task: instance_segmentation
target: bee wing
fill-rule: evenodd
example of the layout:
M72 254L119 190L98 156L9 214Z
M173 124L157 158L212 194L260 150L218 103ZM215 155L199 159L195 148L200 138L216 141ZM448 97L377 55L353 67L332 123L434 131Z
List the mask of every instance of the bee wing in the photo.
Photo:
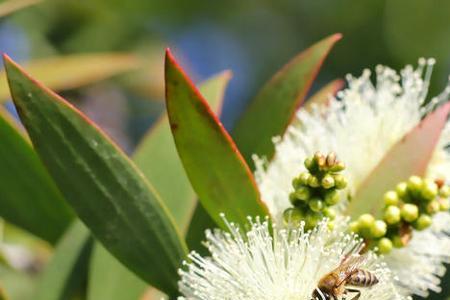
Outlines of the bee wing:
M359 256L349 256L344 258L344 259L339 266L335 269L335 273L337 273L339 278L338 283L337 281L337 286L339 286L345 282L347 278L353 274L355 270L356 270L365 262L366 258L365 256Z

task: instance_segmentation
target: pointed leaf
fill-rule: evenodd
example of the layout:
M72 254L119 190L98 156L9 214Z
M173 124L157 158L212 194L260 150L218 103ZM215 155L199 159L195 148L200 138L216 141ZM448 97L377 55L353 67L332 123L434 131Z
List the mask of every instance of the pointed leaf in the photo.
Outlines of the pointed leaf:
M71 298L76 290L82 284L86 274L89 255L91 251L92 241L88 230L78 219L69 229L57 246L50 262L41 277L35 294L33 300L62 300Z
M152 187L129 159L95 126L83 115L63 99L32 79L17 65L5 56L5 63L12 96L22 121L26 127L37 152L66 199L73 207L83 221L110 252L129 268L145 280L170 295L177 294L177 270L187 251L167 210Z
M46 58L32 61L26 64L26 69L37 78L40 78L43 84L55 90L67 90L94 83L118 74L135 69L139 66L139 59L133 55L129 54L103 53L98 53L94 54L81 54L66 56ZM0 72L0 103L10 98L9 90L5 72Z
M262 202L256 185L249 169L232 140L206 102L176 62L171 53L167 50L165 70L167 109L170 125L177 149L184 167L192 185L204 207L218 224L223 225L223 220L219 217L221 212L225 213L228 219L239 224L247 223L246 216L267 215L267 210Z
M97 243L95 246L91 259L89 274L88 299L91 300L112 300L135 299L139 299L139 296L142 295L149 285L134 274L112 256L104 247Z
M153 185L172 214L179 228L184 232L188 226L193 210L197 204L195 193L190 185L176 151L167 117L163 115L149 131L143 139L134 154L133 159L136 164L143 172L146 177ZM142 295L148 285L128 270L100 245L96 245L91 262L88 299L97 300L109 300L138 299L138 295ZM225 71L200 84L200 91L209 102L215 111L219 111L222 105L225 88L231 76L230 71Z
M248 163L252 162L251 155L256 154L270 158L273 154L274 146L271 139L275 136L281 136L293 118L296 109L300 106L307 94L324 60L335 43L341 38L341 34L335 34L315 44L298 55L273 76L263 87L238 121L233 131L233 136L242 154Z
M0 110L0 135L1 139L0 146L0 216L9 222L18 226L51 243L55 243L68 227L73 219L74 215L34 151L25 136L20 133L13 120L8 116L6 111Z
M197 201L195 194L190 184L177 153L171 132L167 115L163 115L158 121L149 131L140 144L134 154L133 159L156 189L174 217L182 232L186 231L188 225ZM209 102L214 111L219 111L222 105L225 88L232 75L228 70L202 83L199 90Z
M315 105L328 105L330 98L330 96L335 96L338 91L343 88L344 84L345 84L343 80L339 79L338 79L329 83L318 91L307 100L302 108L308 111L311 111L313 103Z
M427 116L414 128L390 149L385 156L358 188L354 197L348 207L348 213L352 216L358 216L364 213L370 212L374 214L379 214L383 205L382 197L385 192L394 188L399 182L407 179L412 175L424 176L426 170L446 122L450 109L450 103L446 103Z

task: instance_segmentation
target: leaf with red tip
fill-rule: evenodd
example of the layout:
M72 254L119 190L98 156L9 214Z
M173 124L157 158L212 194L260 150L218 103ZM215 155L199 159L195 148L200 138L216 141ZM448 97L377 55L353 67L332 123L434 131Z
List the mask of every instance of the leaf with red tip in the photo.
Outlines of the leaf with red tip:
M118 147L111 142L90 120L63 99L31 78L17 65L5 56L5 65L12 96L20 117L26 128L38 154L66 200L75 210L81 219L91 230L94 236L116 257L131 270L152 285L172 296L177 294L178 268L188 252L169 213L152 186L148 183L137 168Z
M169 120L177 149L185 170L195 191L199 197L202 204L215 221L223 227L224 223L219 214L224 212L228 220L241 224L247 224L247 216L267 216L267 209L262 202L251 172L239 152L231 138L196 88L178 65L168 49L166 53L165 75L166 85L166 98Z
M339 79L336 79L326 85L318 91L307 100L302 108L308 111L311 111L313 105L317 105L319 106L324 105L328 105L330 98L330 96L335 96L338 91L343 88L344 84L345 84L343 80Z
M273 155L274 147L271 139L275 136L282 136L291 121L297 108L301 105L309 90L324 60L335 43L341 38L341 34L335 34L315 44L298 55L273 76L263 87L238 121L233 132L233 136L239 148L247 162L250 163L252 154L256 154L260 156L265 156L269 158Z
M133 159L156 189L174 217L181 231L185 232L192 216L197 202L194 190L192 188L184 170L176 149L171 132L168 119L165 113L149 131L137 148L133 156ZM200 84L200 91L215 112L219 112L222 106L224 93L227 84L231 77L231 72L225 71L217 75Z
M428 115L415 127L390 149L384 157L357 189L355 195L349 204L347 212L352 216L358 216L364 213L368 213L379 214L384 203L382 201L384 193L389 190L395 188L396 184L407 179L413 175L421 176L425 175L426 170L446 122L450 109L450 103L446 103Z

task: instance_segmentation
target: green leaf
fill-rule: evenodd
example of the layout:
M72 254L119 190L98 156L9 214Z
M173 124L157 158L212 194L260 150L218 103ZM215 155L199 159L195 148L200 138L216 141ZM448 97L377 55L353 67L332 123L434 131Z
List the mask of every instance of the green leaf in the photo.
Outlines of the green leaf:
M11 14L15 12L23 9L29 6L42 2L42 0L8 0L1 3L0 4L0 17L3 17Z
M328 105L330 98L328 97L333 96L335 96L338 91L343 88L344 84L345 84L343 80L339 79L338 79L329 83L318 91L307 100L302 108L308 111L311 111L313 104L319 106L324 105Z
M133 160L147 178L153 185L171 212L178 226L185 232L197 202L194 192L190 185L176 151L167 117L163 115L149 131L143 139L134 154ZM91 267L89 281L89 290L88 299L97 300L109 300L138 299L138 295L142 295L148 285L138 278L113 257L101 246L97 244L91 262ZM200 90L215 111L219 111L222 105L225 88L231 76L231 72L225 71L201 83Z
M238 121L233 131L233 137L247 163L251 164L251 156L255 154L269 158L273 155L274 147L271 139L275 136L281 136L284 132L291 121L297 108L301 105L309 90L324 60L335 43L341 38L341 34L335 34L315 44L298 55L273 76L263 87Z
M16 225L53 244L58 240L70 224L74 217L72 212L65 202L59 191L26 138L19 130L4 110L0 110L0 135L1 139L0 146L0 216L9 222Z
M412 175L416 175L421 176L425 175L426 170L446 122L450 109L450 103L446 103L428 115L415 127L391 148L384 157L357 189L355 194L348 207L348 214L352 216L358 216L364 213L370 212L374 214L379 214L383 205L382 197L385 192L394 188L400 182L407 179Z
M88 85L93 83L127 71L133 70L139 67L140 61L136 56L129 54L105 53L98 53L94 54L81 54L48 58L31 61L26 64L26 69L36 78L40 78L43 84L54 90L64 90L77 88L81 86ZM10 98L10 95L5 72L0 72L0 103L5 101Z
M144 177L120 149L116 146L94 125L83 115L63 99L32 79L17 65L5 56L5 63L12 96L22 121L26 127L37 152L66 199L73 207L79 216L106 248L131 270L152 285L172 296L177 294L178 267L187 253L186 247L179 235L170 215L154 190L146 181Z
M50 262L47 266L38 284L36 292L33 298L35 300L61 300L70 299L73 294L82 284L86 274L89 256L91 251L92 242L89 231L78 219L69 229L57 246L52 258Z
M201 204L198 204L192 217L186 236L186 242L188 246L191 251L195 251L200 254L205 256L209 255L207 248L204 246L203 242L205 239L205 230L217 227L215 222Z
M195 207L197 202L195 194L190 184L177 153L171 132L167 115L163 115L149 131L143 139L134 154L133 159L137 165L152 184L158 192L172 214L182 232L185 232L192 216ZM222 105L225 88L232 75L228 70L213 77L200 85L200 90L202 94L209 102L214 111L220 111Z
M149 285L129 271L129 270L113 257L104 247L97 243L94 248L93 255L91 256L91 260L89 274L88 299L95 300L112 300L135 299L139 299Z
M169 50L167 51L165 70L167 111L172 132L178 152L190 181L202 204L216 222L224 227L224 223L219 214L224 212L228 220L241 224L247 224L247 216L262 216L267 215L267 210L262 201L250 170L241 156L233 141L209 107L207 103L178 65Z

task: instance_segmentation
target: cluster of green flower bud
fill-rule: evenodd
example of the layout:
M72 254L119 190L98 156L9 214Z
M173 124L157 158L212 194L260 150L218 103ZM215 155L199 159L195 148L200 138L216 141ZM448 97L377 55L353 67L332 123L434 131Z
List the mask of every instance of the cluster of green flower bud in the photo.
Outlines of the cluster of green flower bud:
M450 187L441 181L434 181L430 179L426 179L416 176L411 176L408 181L399 183L394 190L386 192L384 196L383 220L377 220L370 214L363 214L355 221L351 222L350 229L364 238L367 246L370 248L375 248L382 254L389 253L393 247L400 248L407 245L412 236L413 230L423 230L429 227L432 223L432 216L440 211L447 211L450 206L449 200L450 192Z
M290 201L293 207L287 209L284 213L284 218L286 222L296 222L305 221L306 229L312 229L321 220L326 217L330 220L329 227L333 226L332 220L336 217L336 213L332 206L336 205L340 199L339 190L344 189L347 185L347 179L340 173L345 169L345 165L337 159L335 153L331 152L326 156L319 152L313 156L305 159L304 164L307 170L294 179L292 183L294 190L289 196Z

